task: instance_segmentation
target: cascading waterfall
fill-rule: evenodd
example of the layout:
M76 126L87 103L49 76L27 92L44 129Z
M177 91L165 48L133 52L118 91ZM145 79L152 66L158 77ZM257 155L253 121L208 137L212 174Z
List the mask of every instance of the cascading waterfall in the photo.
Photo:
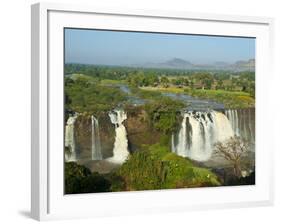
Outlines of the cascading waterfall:
M68 162L72 161L76 161L77 154L76 150L75 137L75 122L78 116L76 113L74 116L69 116L69 117L66 124L65 131L65 147L68 147L69 151L65 153L65 160Z
M115 126L115 130L116 134L113 151L113 157L107 159L110 161L116 163L123 163L127 158L129 154L128 149L128 142L126 129L123 123L127 118L127 117L126 113L122 110L116 109L109 113L109 116L111 121Z
M172 136L172 151L183 157L188 157L195 160L200 161L205 161L211 158L214 143L219 141L223 141L235 135L230 122L228 119L223 113L215 111L208 111L206 112L186 112L183 114L183 118L180 131L179 131L177 144L175 144L175 138L176 137Z
M225 113L228 119L230 120L231 124L232 127L235 134L235 135L240 136L239 125L238 114L237 110L226 110Z
M255 109L253 108L248 108L246 109L230 109L225 111L225 113L231 124L234 131L235 135L239 136L248 141L251 143L252 150L254 150L255 134Z
M92 115L91 118L91 130L92 134L91 138L92 146L91 145L92 153L92 160L102 160L101 145L100 141L99 126L98 120Z

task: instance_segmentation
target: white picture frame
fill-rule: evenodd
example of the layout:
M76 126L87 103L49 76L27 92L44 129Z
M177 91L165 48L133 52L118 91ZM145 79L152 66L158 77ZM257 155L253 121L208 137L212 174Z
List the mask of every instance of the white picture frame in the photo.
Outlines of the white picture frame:
M162 212L172 212L201 209L240 207L272 205L273 201L273 148L270 139L270 133L265 132L270 125L271 121L270 112L266 107L268 100L266 94L270 87L270 78L272 74L273 26L274 22L272 18L209 14L185 12L151 11L147 10L105 9L89 6L40 3L32 5L32 122L32 160L31 175L32 179L31 188L31 214L34 219L41 220L108 216ZM148 31L238 36L249 36L256 37L256 106L256 134L257 138L256 149L256 165L257 173L255 186L249 186L187 189L152 191L67 195L63 195L63 114L61 110L63 106L63 27Z

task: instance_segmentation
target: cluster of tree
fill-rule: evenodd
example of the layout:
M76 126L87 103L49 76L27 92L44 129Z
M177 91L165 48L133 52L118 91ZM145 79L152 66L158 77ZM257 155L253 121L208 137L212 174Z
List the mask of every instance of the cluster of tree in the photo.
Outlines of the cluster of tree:
M75 79L69 78L65 78L65 105L66 109L78 112L92 111L91 112L107 111L115 107L120 103L126 99L126 94L124 93L117 87L101 86L94 82L82 76Z
M255 88L254 72L246 72L234 74L223 74L221 75L217 73L213 74L208 72L195 72L191 73L187 76L182 76L162 75L164 74L158 75L152 72L139 71L136 73L130 73L126 80L131 86L138 87L143 87L150 86L155 87L159 86L167 88L167 87L174 86L181 88L187 87L191 89L208 89L206 90L214 89L218 90L239 91L249 92L251 96L254 96Z
M158 68L150 68L136 67L116 66L94 65L80 64L68 63L66 64L65 65L65 75L74 74L74 73L83 74L104 79L122 80L126 79L128 75L135 75L139 73L140 71L146 74L152 73L156 75L157 76L189 76L193 74L199 72L199 73L203 71L198 70L195 71L191 70L174 69ZM224 74L226 72L222 71L218 71L218 73Z
M160 97L159 100L151 102L145 105L145 109L148 115L150 123L154 129L161 132L165 134L171 133L176 130L179 125L180 121L180 112L179 112L184 106L184 104L180 101L176 101L171 99L167 97Z
M142 71L139 71L135 73L131 73L127 76L126 80L130 85L134 87L145 86L154 86L158 85L159 81L158 76L152 72L150 72L146 73Z
M83 74L89 76L90 76L99 80L103 79L122 80L126 79L130 71L131 70L124 67L100 66L91 65L79 64L65 64L65 75L78 74Z

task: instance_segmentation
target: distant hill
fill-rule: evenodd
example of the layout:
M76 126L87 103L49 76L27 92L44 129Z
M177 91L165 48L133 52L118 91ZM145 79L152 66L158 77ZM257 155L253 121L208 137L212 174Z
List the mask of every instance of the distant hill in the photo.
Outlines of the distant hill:
M194 66L193 64L188 61L178 58L173 58L175 59L172 59L163 63L162 62L162 66L175 67L180 67L185 68Z
M220 61L210 64L194 64L189 61L179 58L173 58L173 59L160 63L150 63L130 65L134 67L155 68L163 68L180 69L184 69L205 70L222 70L241 71L255 71L255 59L250 59L245 61L241 60L236 62L232 64L226 62Z
M251 59L247 61L238 61L233 65L233 69L244 70L254 70L255 68L255 59Z

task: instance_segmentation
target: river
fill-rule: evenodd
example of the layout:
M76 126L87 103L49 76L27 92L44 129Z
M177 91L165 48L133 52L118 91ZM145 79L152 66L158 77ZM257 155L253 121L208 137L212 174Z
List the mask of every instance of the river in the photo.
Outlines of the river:
M163 96L170 97L171 99L183 101L188 109L189 110L196 111L217 110L224 110L225 108L223 104L210 100L199 99L183 93L162 93ZM127 94L128 100L128 102L134 105L142 105L146 103L147 101L136 96L132 94L132 93L129 87L125 84L119 84L115 86L119 86L120 90Z

